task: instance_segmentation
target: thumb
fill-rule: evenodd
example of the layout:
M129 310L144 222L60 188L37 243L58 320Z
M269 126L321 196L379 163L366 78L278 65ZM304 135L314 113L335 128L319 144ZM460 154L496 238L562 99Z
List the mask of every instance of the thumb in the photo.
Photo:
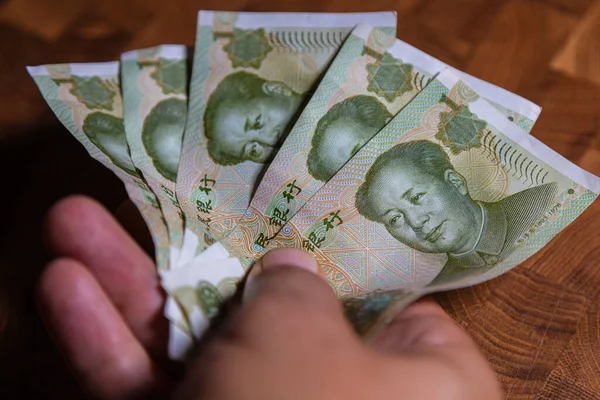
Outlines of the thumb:
M322 399L338 398L325 393L339 387L325 379L334 365L335 376L345 376L362 364L366 353L345 318L342 307L328 283L318 271L320 267L310 254L295 249L279 249L271 251L255 263L246 283L241 304L237 307L232 307L213 337L201 347L195 362L178 394L181 399L199 398L222 399L279 399L283 398ZM194 393L200 396L191 397Z
M430 297L420 299L410 305L396 316L374 339L370 344L373 348L387 352L403 353L404 352L437 347L467 347L475 349L477 348L465 331L455 323L445 311Z
M263 339L273 341L276 336L288 341L290 336L307 335L314 338L315 327L324 334L334 334L338 337L342 336L355 341L355 335L344 315L343 309L334 292L325 279L315 259L310 254L297 249L287 248L272 250L255 263L246 283L244 290L242 305L232 320L232 328L238 334L242 331L247 339L254 341Z
M331 288L327 283L317 262L309 253L293 248L278 248L270 251L255 263L249 275L244 289L243 300L244 304L252 303L257 297L263 297L267 294L288 297L293 297L295 301L313 305L319 308L324 305L328 307L338 302Z
M478 348L465 331L454 322L435 301L426 297L409 306L396 317L370 344L373 349L382 353L396 358L400 362L414 359L435 361L435 365L448 367L452 373L438 374L438 383L440 388L444 387L446 395L454 390L460 393L455 398L496 400L502 398L500 385L492 368ZM414 375L418 378L411 380L417 393L421 393L420 398L438 398L430 392L429 396L422 395L427 390L438 390L420 377L429 377L427 373ZM418 363L411 363L412 371L418 371ZM443 378L449 377L452 381L441 384ZM427 366L430 372L434 367ZM402 388L407 392L409 387Z

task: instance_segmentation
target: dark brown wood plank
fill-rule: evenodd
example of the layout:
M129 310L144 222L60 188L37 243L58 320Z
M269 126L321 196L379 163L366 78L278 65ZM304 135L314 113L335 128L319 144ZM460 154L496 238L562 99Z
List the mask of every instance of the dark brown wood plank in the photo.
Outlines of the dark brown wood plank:
M79 15L87 6L89 0L50 0L46 1L32 0L9 0L0 7L0 21L23 31L28 32L48 41L54 41L63 34L71 23L76 20Z
M599 342L600 332L600 308L597 302L589 302L589 308L579 321L576 333L550 375L539 396L539 400L570 399L584 399L589 400L600 399L600 346Z
M586 304L586 297L565 285L557 284L546 278L525 269L519 268L491 282L491 292L485 304L469 322L466 330L483 350L485 355L494 367L509 399L528 399L537 394L542 388L569 340L575 332L576 326Z
M432 1L421 2L415 17L421 22L425 28L434 30L452 38L458 38L473 43L478 43L483 35L487 33L490 23L492 23L501 7L506 4L509 0L490 0L486 1L472 0L456 0L452 1L440 0L430 0Z
M572 15L560 11L541 2L532 0L519 0L506 3L491 24L487 33L482 39L473 54L466 68L466 72L520 94L520 88L529 86L536 81L550 60L565 40L577 22L577 18Z
M536 137L559 153L572 161L577 162L594 139L600 125L600 86L591 84L587 80L569 77L550 70L539 73L539 81L537 85L524 90L529 96L541 106L543 111L532 133Z
M570 36L568 41L562 50L557 54L552 63L552 67L573 76L579 77L600 84L600 2L597 2L587 13Z
M559 10L580 15L586 13L593 4L597 3L597 0L540 0L555 7Z

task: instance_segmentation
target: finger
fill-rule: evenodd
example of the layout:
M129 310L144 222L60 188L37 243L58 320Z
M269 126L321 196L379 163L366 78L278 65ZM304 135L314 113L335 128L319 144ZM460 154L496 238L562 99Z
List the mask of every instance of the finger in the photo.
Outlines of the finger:
M195 363L188 373L190 377L181 389L179 398L190 398L189 393L200 390L208 398L239 398L240 388L259 388L267 381L275 393L283 392L282 388L294 386L293 380L287 380L291 375L282 373L282 368L314 372L316 365L323 366L323 377L327 366L320 361L324 358L331 362L342 359L338 364L349 365L348 359L353 353L348 345L361 348L356 336L345 319L342 308L330 286L318 273L319 266L311 255L296 249L277 249L269 252L260 260L256 262L246 282L241 306L229 314L223 325L201 348ZM236 385L224 384L224 377L235 380Z
M409 306L394 319L370 344L373 349L396 358L395 367L390 370L400 373L402 369L409 371L416 377L435 375L433 368L439 371L436 375L446 379L445 383L439 382L439 387L433 387L426 382L417 378L409 385L404 387L405 393L418 393L421 398L439 398L438 389L443 386L445 398L451 398L450 393L455 393L455 398L500 399L500 388L494 373L489 364L471 339L444 311L434 300L425 297Z
M282 248L270 251L254 264L244 291L244 302L253 303L257 297L278 296L290 299L296 303L301 303L308 307L314 305L317 310L325 308L341 309L333 292L327 282L319 276L320 267L311 255L298 249L286 249Z
M354 335L344 316L342 306L338 301L334 292L326 281L319 273L320 268L313 257L307 253L296 249L277 249L269 252L255 264L245 287L244 304L238 312L239 317L233 325L235 330L242 333L259 345L271 343L278 340L289 341L290 336L299 337L308 330L316 332L330 340L332 335L354 340ZM304 336L314 340L314 334Z
M154 246L151 234L138 208L134 205L132 201L128 199L119 206L115 213L116 218L123 227L132 237L145 251L148 254L154 254Z
M73 196L60 201L48 213L46 224L46 240L49 246L58 256L75 259L88 268L107 294L141 343L153 353L161 357L166 354L168 329L168 324L163 315L164 294L160 286L159 279L152 261L102 206L90 199L80 196Z
M95 397L102 399L121 399L146 398L150 394L163 393L168 381L133 335L115 308L89 271L77 261L63 258L52 262L43 273L38 286L38 296L41 313L68 361L85 389Z
M471 340L466 334L444 311L433 299L426 298L413 303L395 317L392 321L371 343L374 348L385 351L404 352L431 346L440 346L453 344L460 345L470 344Z

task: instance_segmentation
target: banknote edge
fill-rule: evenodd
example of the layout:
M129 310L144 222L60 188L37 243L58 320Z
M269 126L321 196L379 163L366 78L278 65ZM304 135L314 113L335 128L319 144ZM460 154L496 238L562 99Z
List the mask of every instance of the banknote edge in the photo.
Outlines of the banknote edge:
M368 23L372 25L383 26L387 27L396 26L397 19L397 15L396 11L381 11L362 13L357 12L339 13L321 13L299 12L235 12L239 18L236 22L236 26L242 28L248 28L263 27L267 28L276 27L288 27L327 28L346 27L363 23ZM197 23L200 26L212 25L214 14L221 12L226 12L228 11L208 10L199 10Z
M402 61L411 63L433 76L439 73L446 68L450 68L454 73L462 77L465 82L481 95L534 121L538 119L541 112L541 107L529 100L492 83L471 75L445 63L416 47L397 38L394 43L387 51L396 58L402 58ZM358 24L351 34L365 41L366 41L373 30L378 28L368 24ZM430 66L430 70L425 68Z
M518 144L530 153L552 167L561 174L573 181L585 187L596 194L600 194L600 178L578 166L561 155L554 150L507 119L488 102L484 101L470 104L471 111L477 114L482 119L490 123L500 130L506 137ZM445 87L452 88L461 78L453 72L451 68L446 68L436 77Z
M102 76L115 75L119 73L120 64L119 61L107 61L109 62L89 63L61 63L47 64L35 66L26 66L26 70L32 77L39 76L50 76L50 73L47 68L48 66L59 65L69 65L70 69L70 75L83 76Z
M121 54L121 61L138 60L138 55L140 51L156 49L158 50L158 56L163 58L170 59L187 59L187 49L186 45L180 44L163 44L160 45L148 47L142 49L138 49L127 51Z

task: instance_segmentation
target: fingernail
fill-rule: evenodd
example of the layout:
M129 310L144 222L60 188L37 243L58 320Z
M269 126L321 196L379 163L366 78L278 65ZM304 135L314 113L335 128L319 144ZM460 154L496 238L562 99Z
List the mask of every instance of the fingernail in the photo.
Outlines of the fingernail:
M246 285L251 281L255 279L262 271L263 270L262 263L262 259L259 259L253 264L246 280Z
M262 264L262 260L260 259L253 264L247 277L245 282L243 291L242 296L242 303L247 303L253 295L256 290L255 285L255 281L258 275L260 275L263 269Z
M276 268L287 267L302 269L312 273L318 273L319 267L313 256L308 253L298 249L290 248L282 248L276 249L270 251L261 258L261 270L264 271Z
M245 302L252 297L256 289L254 282L259 275L268 270L285 267L289 267L301 269L315 274L319 274L320 268L313 256L301 250L291 249L275 249L270 251L261 258L255 262L247 276L244 288L244 292L242 298L242 302Z

